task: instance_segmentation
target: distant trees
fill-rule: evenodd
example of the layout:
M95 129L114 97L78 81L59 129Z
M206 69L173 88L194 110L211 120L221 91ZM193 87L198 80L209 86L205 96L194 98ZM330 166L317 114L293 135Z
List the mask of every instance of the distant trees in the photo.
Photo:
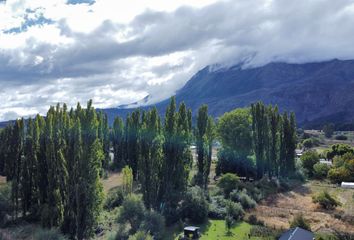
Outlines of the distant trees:
M334 128L335 128L334 124L330 123L328 123L323 126L323 131L325 135L326 138L331 138L334 132Z
M306 151L308 152L304 152L300 159L302 163L303 168L306 169L307 172L310 177L312 177L314 174L314 165L318 163L319 163L319 156L317 152L315 151Z

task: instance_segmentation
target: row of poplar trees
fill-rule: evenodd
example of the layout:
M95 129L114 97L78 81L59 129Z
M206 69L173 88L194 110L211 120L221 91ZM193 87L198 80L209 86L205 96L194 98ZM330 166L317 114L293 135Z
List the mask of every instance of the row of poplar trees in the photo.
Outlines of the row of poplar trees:
M171 98L170 103L166 110L163 122L155 107L147 111L137 110L128 115L125 120L119 117L115 118L112 128L109 128L106 115L96 112L90 100L85 110L78 104L76 110L72 109L68 111L66 105L50 108L45 118L38 115L35 119L18 120L0 132L0 172L4 173L12 185L12 196L14 208L14 218L27 216L41 220L43 227L59 227L73 239L82 239L90 237L93 233L103 201L103 193L100 178L105 170L109 168L118 169L128 165L132 170L134 180L138 182L147 208L157 210L165 215L167 222L175 222L178 217L176 210L183 197L187 187L193 160L190 145L196 140L198 154L196 184L206 188L210 168L214 126L212 118L208 115L207 106L202 106L198 113L196 130L192 129L192 111L182 102L177 109L175 98ZM111 151L113 158L111 162Z
M143 199L147 208L152 208L163 213L168 223L177 220L178 215L176 211L178 205L182 199L188 184L188 180L193 162L192 153L190 147L195 137L197 142L198 162L197 160L198 170L195 177L196 183L202 187L206 188L211 163L212 145L214 138L213 120L208 114L207 106L202 106L199 110L197 118L197 124L195 132L192 127L192 110L187 108L185 104L181 103L177 109L175 98L172 97L169 105L166 110L163 124L155 107L148 111L137 110L128 115L124 123L122 118L118 117L114 120L112 132L112 143L114 155L114 166L118 168L127 165L132 168L133 178L140 183L141 191L143 194Z
M13 124L4 129L1 133L1 158L5 160L2 164L2 169L12 186L12 200L14 208L14 218L21 216L40 220L44 227L60 227L64 233L68 234L74 239L84 239L91 236L99 214L103 199L103 190L100 180L101 166L107 162L109 143L107 118L102 114L97 114L90 100L85 110L78 104L76 110L67 111L67 105L51 107L44 118L38 115L34 119L18 120Z
M256 159L256 174L257 178L261 178L267 173L269 177L276 176L288 176L295 171L295 162L296 136L296 126L295 115L292 111L290 115L286 112L280 114L277 107L263 105L262 101L251 105L252 125L253 139L254 151Z

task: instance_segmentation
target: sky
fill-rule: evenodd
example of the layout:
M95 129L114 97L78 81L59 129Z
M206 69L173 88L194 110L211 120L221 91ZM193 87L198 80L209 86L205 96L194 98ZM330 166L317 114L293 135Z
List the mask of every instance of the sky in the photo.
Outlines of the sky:
M46 113L49 106L64 102L71 106L92 99L96 108L115 107L137 101L150 94L149 103L154 103L171 96L179 89L199 70L208 65L227 67L243 62L246 67L254 67L277 61L299 63L324 61L334 59L354 59L354 0L348 0L196 0L64 0L0 0L0 121Z

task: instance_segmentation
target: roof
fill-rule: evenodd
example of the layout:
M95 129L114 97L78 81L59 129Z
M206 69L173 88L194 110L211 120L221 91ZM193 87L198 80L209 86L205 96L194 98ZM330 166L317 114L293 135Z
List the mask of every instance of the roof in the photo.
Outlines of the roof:
M344 186L349 186L354 187L354 182L342 182L341 184L342 188Z
M199 230L199 227L189 226L187 227L185 227L184 230L189 231L194 231Z
M287 232L283 233L279 239L280 240L313 240L314 238L314 234L311 232L301 228L297 227L295 228L289 229Z

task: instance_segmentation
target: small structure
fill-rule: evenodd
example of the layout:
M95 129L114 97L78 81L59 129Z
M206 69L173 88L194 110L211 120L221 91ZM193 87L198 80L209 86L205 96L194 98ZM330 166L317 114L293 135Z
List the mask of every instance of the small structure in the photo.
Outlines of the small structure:
M342 188L345 188L354 189L354 182L342 182L341 185Z
M199 239L200 237L199 229L200 229L199 227L189 226L184 228L184 235L183 239L185 240L192 239Z
M315 238L313 233L307 230L298 227L290 229L284 233L280 236L279 240L314 240Z
M332 166L332 161L321 158L319 162L325 164L329 165L327 166Z

